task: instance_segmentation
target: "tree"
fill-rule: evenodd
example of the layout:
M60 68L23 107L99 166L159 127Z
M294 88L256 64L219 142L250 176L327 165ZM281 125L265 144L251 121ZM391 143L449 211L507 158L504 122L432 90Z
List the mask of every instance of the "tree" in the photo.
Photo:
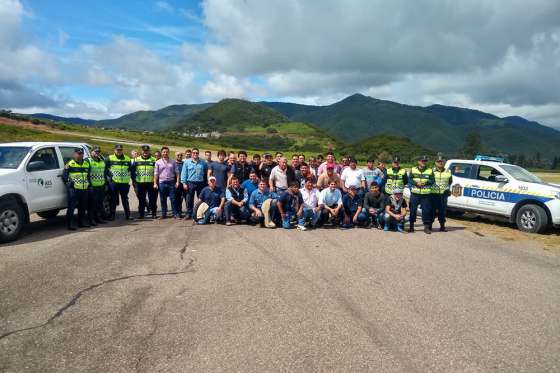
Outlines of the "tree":
M467 134L463 148L463 153L466 158L473 158L477 154L479 154L482 150L482 144L480 134L477 132L471 132Z
M558 168L560 161L559 157L558 156L554 156L551 166L551 169L554 170Z

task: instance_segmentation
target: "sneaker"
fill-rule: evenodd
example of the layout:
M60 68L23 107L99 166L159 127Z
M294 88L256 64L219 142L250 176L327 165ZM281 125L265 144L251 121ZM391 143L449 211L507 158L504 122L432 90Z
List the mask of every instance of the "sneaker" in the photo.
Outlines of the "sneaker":
M429 226L427 225L425 225L424 228L424 233L427 234L431 234L431 231Z
M299 225L298 224L297 229L302 231L306 231L308 229L303 225Z
M397 225L397 231L400 233L405 233L404 227L400 226L402 225Z
M383 229L385 232L389 231L389 226L390 225L386 224Z
M225 225L227 226L231 226L232 224L232 222L230 221L226 221Z

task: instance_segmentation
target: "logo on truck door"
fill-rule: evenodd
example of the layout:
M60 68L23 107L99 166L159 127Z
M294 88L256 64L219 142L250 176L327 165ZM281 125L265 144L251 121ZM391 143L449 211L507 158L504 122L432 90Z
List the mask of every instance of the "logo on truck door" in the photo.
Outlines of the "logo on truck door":
M463 193L463 188L460 184L456 184L452 186L451 193L454 197L460 197Z

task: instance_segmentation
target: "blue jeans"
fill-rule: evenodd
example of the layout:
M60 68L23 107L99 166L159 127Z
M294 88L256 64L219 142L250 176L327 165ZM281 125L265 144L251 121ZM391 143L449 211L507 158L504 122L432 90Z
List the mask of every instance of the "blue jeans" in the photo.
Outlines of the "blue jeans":
M235 206L230 202L232 201L227 201L224 207L224 209L225 219L229 221L231 218L240 219L248 219L250 215L250 213L246 205L242 206L243 207Z
M303 208L302 214L300 218L298 220L298 225L303 226L304 226L306 221L310 220L313 227L316 226L316 225L318 221L321 216L320 211L316 212L311 208Z
M285 229L290 229L292 228L291 223L291 219L294 214L294 212L292 211L285 211L285 216L282 217L282 227Z
M393 228L397 226L400 226L400 228L404 228L404 225L407 220L408 222L408 217L405 216L399 220L397 220L389 215L388 213L385 213L384 216L385 225L390 227Z
M350 228L354 226L354 224L359 225L364 225L367 221L368 223L369 219L367 213L364 208L359 207L361 210L358 215L357 219L357 223L353 223L353 218L356 213L357 210L351 210L345 214L347 214L348 218L349 216L348 223L344 223L343 226L345 228Z
M367 211L364 207L364 210L367 216L368 221L372 223L376 223L380 225L384 224L385 213L383 208L374 209L374 214L371 214L368 209Z
M168 208L167 203L167 198L169 198L171 202L172 211L174 216L178 216L179 214L176 204L175 195L175 182L171 181L164 182L159 182L160 200L162 216L166 216Z
M204 215L203 219L198 221L198 224L208 224L211 219L214 219L214 222L217 223L223 220L223 211L219 216L217 213L218 207L212 207L214 208L209 208Z

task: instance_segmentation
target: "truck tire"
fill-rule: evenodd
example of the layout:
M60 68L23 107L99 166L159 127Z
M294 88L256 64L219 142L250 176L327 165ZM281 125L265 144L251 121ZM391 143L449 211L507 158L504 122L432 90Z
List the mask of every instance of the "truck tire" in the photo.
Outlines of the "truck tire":
M0 242L3 243L14 241L19 237L25 223L25 215L21 206L14 199L9 199L0 202Z
M111 200L111 196L108 192L104 194L103 205L102 216L104 219L108 219L110 217L111 213L111 206L110 202Z
M516 218L516 224L519 230L524 232L535 233L541 233L545 230L548 225L548 218L546 213L544 209L537 205L532 204L528 204L523 206L517 211Z
M60 211L60 209L53 209L55 210L51 210L40 212L37 213L38 216L44 219L52 219L56 217Z

